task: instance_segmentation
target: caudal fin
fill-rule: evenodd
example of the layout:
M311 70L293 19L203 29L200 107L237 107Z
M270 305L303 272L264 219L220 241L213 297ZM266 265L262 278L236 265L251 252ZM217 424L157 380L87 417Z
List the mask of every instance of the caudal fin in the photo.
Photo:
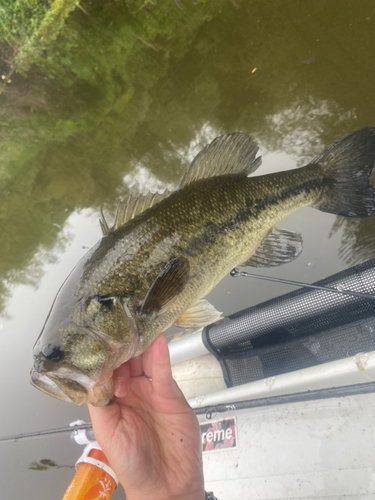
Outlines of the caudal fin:
M317 164L323 169L324 177L324 187L322 195L319 201L315 206L320 210L348 217L369 217L375 210L375 192L370 183L370 177L374 168L375 156L375 127L368 127L356 131L330 146L310 163Z

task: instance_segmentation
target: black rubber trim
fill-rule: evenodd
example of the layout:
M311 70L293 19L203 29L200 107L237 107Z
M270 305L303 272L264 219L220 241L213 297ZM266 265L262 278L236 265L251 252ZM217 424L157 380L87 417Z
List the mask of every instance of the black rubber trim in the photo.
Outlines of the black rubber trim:
M222 370L223 376L225 383L228 388L233 387L233 383L231 379L230 374L227 368L225 361L221 355L216 350L209 338L209 330L211 325L207 325L202 331L202 340L204 345L209 352L216 358L220 365ZM213 323L216 324L218 323Z

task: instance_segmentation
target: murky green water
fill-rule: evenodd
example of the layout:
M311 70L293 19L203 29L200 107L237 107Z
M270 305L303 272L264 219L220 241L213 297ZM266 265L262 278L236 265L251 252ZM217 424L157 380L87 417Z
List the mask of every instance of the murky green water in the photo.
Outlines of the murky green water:
M0 280L1 390L2 398L1 435L64 426L76 418L87 418L87 410L52 400L28 385L32 345L38 335L57 290L75 263L100 237L98 211L101 206L111 221L118 201L129 194L174 187L195 154L210 140L225 132L242 131L258 139L263 157L262 173L301 166L335 140L356 129L375 124L375 6L372 0L349 2L313 0L225 1L189 2L182 0L148 3L145 8L128 12L87 3L86 12L74 11L69 19L71 29L82 36L68 55L56 53L47 72L51 78L42 77L34 70L25 79L15 76L0 100L4 125L0 130L1 149L0 184ZM375 255L375 219L346 221L305 208L289 217L281 226L303 233L305 251L296 262L268 274L312 282ZM82 450L65 438L53 438L23 443L0 445L0 476L5 500L26 497L31 490L35 499L60 498L71 477L70 469L28 471L30 462L48 457L60 464L73 463ZM264 282L253 284L225 278L209 297L217 309L229 314L290 290L285 287Z

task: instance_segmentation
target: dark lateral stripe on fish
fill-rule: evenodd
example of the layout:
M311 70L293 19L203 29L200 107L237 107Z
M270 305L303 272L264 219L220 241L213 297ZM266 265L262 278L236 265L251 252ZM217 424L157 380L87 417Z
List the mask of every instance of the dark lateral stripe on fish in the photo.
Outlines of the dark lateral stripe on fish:
M262 213L266 210L285 201L289 198L293 198L305 191L305 197L309 196L312 192L320 190L328 183L334 182L329 179L323 182L321 178L316 178L307 181L296 186L289 186L275 193L269 193L263 199L258 199L253 203L239 209L235 214L225 221L219 224L212 222L208 223L201 234L191 238L186 247L184 253L190 257L194 257L200 254L206 246L214 242L217 236L226 232L234 230L241 224L246 223L252 218L257 220Z
M221 224L217 224L213 222L208 223L203 232L198 236L193 236L188 242L184 252L187 256L191 257L195 257L199 255L205 247L209 245L215 241L217 235L221 234L225 231L224 227L226 223Z
M257 220L261 213L269 207L278 205L290 198L294 198L302 193L307 197L313 192L322 190L325 187L330 187L335 182L331 179L327 179L315 178L316 179L311 179L295 186L286 187L276 192L269 193L263 198L256 201L253 207L251 207L252 211L251 215Z

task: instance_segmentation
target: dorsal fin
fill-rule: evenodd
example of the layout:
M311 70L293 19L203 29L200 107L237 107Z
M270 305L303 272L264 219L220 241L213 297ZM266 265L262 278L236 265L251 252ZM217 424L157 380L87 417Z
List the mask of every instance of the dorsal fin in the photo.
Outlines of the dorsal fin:
M168 197L172 192L167 189L162 193L154 193L150 192L146 195L140 195L137 197L130 195L128 199L120 202L117 209L114 225L109 229L106 223L103 215L100 221L101 227L104 235L115 230L147 209L164 199ZM105 228L108 228L108 232L104 232Z
M100 208L100 212L101 218L100 216L99 221L103 236L107 236L110 231L109 227L106 221L105 217L103 213L102 208Z
M248 135L240 133L233 133L218 137L205 147L194 159L179 183L178 189L182 188L193 181L200 179L229 174L236 174L247 176L256 170L261 164L261 157L256 158L259 147ZM118 206L115 218L115 223L110 229L106 222L103 214L101 214L100 224L104 236L115 230L147 209L166 198L172 193L167 189L162 193L152 193L150 192L146 195L141 195L137 197L130 196L126 201L121 201Z
M247 176L259 167L261 163L261 157L255 158L259 148L258 146L248 135L240 133L233 133L218 137L205 147L194 159L179 183L178 189L179 189L196 180L216 176L231 174L240 174Z

